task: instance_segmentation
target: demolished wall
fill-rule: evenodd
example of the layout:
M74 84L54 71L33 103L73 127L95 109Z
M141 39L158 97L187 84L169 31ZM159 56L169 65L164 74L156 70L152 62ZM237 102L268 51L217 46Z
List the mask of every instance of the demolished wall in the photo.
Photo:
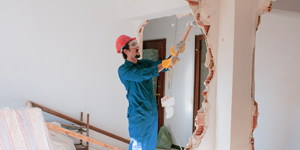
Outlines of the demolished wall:
M121 125L111 127L103 125L103 127L109 130L117 130L123 135L127 134L126 118L122 117L118 117L120 113L125 115L127 102L125 98L125 91L119 81L117 76L109 76L116 73L111 70L111 66L118 67L122 62L121 56L116 56L114 52L109 51L99 51L103 49L110 50L114 50L114 44L115 38L122 32L130 35L134 35L133 23L129 21L119 21L119 18L104 26L102 21L95 19L100 18L106 22L111 22L111 18L104 16L92 16L96 14L104 14L99 8L106 11L105 6L90 4L88 9L84 9L88 17L88 24L84 24L86 18L79 14L78 15L81 21L77 22L78 18L71 18L75 16L64 11L67 8L72 11L77 10L74 6L86 6L86 4L68 5L73 2L59 3L60 8L56 3L47 4L43 3L40 4L44 11L30 4L20 7L18 4L16 10L8 10L8 8L15 8L16 4L7 2L0 7L2 11L7 12L0 16L5 20L1 27L1 37L6 40L1 45L1 65L1 79L1 100L7 100L7 102L0 104L11 105L16 102L19 106L23 105L24 99L33 99L52 107L57 107L64 112L69 112L70 115L76 117L75 113L83 109L93 114L101 114L101 112L111 112L117 119L115 120L105 116L100 116L100 120L95 123L101 126L103 121L110 125ZM218 36L218 11L215 12L210 10L218 10L218 3L215 1L205 1L214 9L208 9L209 14L202 22L203 26L207 23L211 25L208 33L208 42L212 52L208 54L209 58L213 58L217 62ZM212 78L207 98L211 105L209 119L210 122L205 135L201 140L201 146L214 143L215 128L214 117L216 89L211 87L216 84L215 78ZM268 5L269 0L261 0L256 3L259 7ZM110 67L100 65L108 61L112 63ZM113 107L123 112L116 112L106 109ZM68 111L64 107L68 105L75 110ZM120 104L119 106L112 105L111 99ZM117 57L121 58L114 62L107 58L114 58ZM96 111L89 109L95 105L99 106ZM107 70L108 76L99 70ZM121 91L119 95L112 94L116 91ZM59 22L66 26L55 26ZM109 37L101 38L99 36L108 35ZM106 32L108 28L115 32ZM112 86L106 87L101 87L103 84ZM93 38L73 38L76 37L91 37ZM116 2L108 6L118 5ZM59 12L51 12L55 8ZM43 19L43 15L47 15L47 19ZM39 16L35 11L42 12ZM263 12L259 12L256 17L258 17ZM205 22L210 19L215 22ZM38 25L33 25L29 22L34 22ZM64 38L55 39L62 35ZM65 16L59 17L62 12ZM119 11L121 7L115 10L115 12ZM79 25L74 27L74 22ZM80 28L83 26L90 29ZM85 100L88 103L82 104ZM92 29L89 24L93 24ZM102 46L106 44L112 46ZM207 64L212 64L210 60ZM3 16L9 14L9 17ZM51 35L46 37L42 35ZM218 66L214 65L216 70ZM205 2L203 0L200 5ZM85 79L89 79L86 83ZM20 13L13 13L15 11Z
M252 93L250 97L247 97L247 113L249 113L249 119L245 119L244 122L249 125L249 132L245 130L245 134L243 134L249 146L252 147L253 138L251 139L253 131L256 125L257 113L258 115L257 104L254 100L254 86L253 71L254 57L255 31L259 23L259 16L267 11L271 0L259 0L251 3L251 1L244 1L251 5L251 7L247 8L248 16L252 16L248 20L239 15L235 14L235 11L232 11L232 26L229 25L227 30L223 26L219 26L220 23L226 24L228 18L222 14L227 11L226 8L232 8L232 10L236 10L243 11L239 8L237 8L239 5L244 6L243 2L236 3L236 8L233 1L228 3L219 1L201 0L188 0L189 5L198 24L202 28L206 35L206 39L208 51L206 65L210 70L210 75L205 83L207 88L203 93L205 100L201 109L199 110L196 123L197 129L193 134L187 147L187 149L194 149L198 148L201 149L205 148L212 149L219 148L214 146L220 146L219 140L215 140L215 138L219 138L226 134L230 136L230 132L237 132L235 131L231 131L231 124L229 123L225 131L220 128L219 125L215 129L216 123L216 114L224 113L222 106L216 107L217 93L217 88L221 94L223 89L218 86L214 77L217 62L219 53L218 50L219 42L224 42L224 40L234 40L235 36L243 37L238 34L233 34L230 38L223 30L230 31L232 27L235 28L235 17L241 20L246 20L251 22L246 28L251 29L251 33L248 33L250 42L251 44L246 46L250 55L247 56L247 64L250 64L247 69L247 73L249 88L245 88L245 93ZM233 104L227 103L228 107L226 108L229 112L229 117L231 112L231 105L234 105L234 108L239 106L240 104L236 102L231 103ZM229 147L238 144L235 142L231 144L229 136L227 143ZM232 48L241 47L238 43L233 42ZM228 117L229 120L236 119L238 113L234 113L234 118ZM220 35L221 31L223 36L227 36L228 37L220 39ZM234 87L238 85L236 81L233 83L229 83L234 85ZM232 53L242 54L233 51ZM241 111L240 108L234 111ZM233 97L238 98L236 94ZM242 27L237 29L243 29ZM200 144L203 139L201 146ZM221 10L225 12L220 12ZM222 98L226 98L226 96Z
M175 139L175 137L171 130L168 120L164 120L165 125L172 136L173 142L176 145L180 145L185 147L192 133L193 119L193 97L194 77L195 35L202 35L203 33L199 27L193 27L190 32L187 38L186 43L185 51L178 55L181 61L177 63L175 67L172 71L172 81L169 82L167 79L168 73L166 73L165 92L165 96L171 96L175 98L174 113L173 117L169 120L171 124L179 143ZM144 27L144 40L149 40L166 38L166 55L167 57L171 55L170 48L174 45L181 40L184 34L187 29L186 24L189 21L193 20L193 16L191 15L183 17L181 14L179 19L177 14L172 16L155 19L150 20L148 24ZM205 74L203 78L207 78L208 70L202 65L201 74Z
M213 52L217 53L217 49L212 50L211 46L215 46L218 44L211 44L210 36L217 36L218 34L213 35L209 35L209 30L211 25L216 25L219 18L212 15L216 14L217 9L212 8L213 2L208 0L187 0L199 25L203 28L207 36L206 37L207 46L208 50L208 54L206 66L209 67L211 73L210 74L205 83L208 88L210 82L213 77L214 69L214 65L215 65L214 61ZM208 114L210 104L206 94L210 91L208 89L203 92L206 100L203 103L203 107L198 111L198 115L195 119L197 120L195 124L197 127L196 131L194 132L186 149L194 149L198 148L199 144L200 144L202 139L205 134L208 127L209 121L209 112ZM249 118L249 120L252 124L251 123L250 138L249 145L251 145L251 149L254 149L254 145L253 132L256 127L257 121L258 112L257 108L257 104L254 99L254 48L255 42L251 41L253 42L252 67L251 99L252 99L252 117ZM257 1L258 7L253 7L255 8L254 12L255 16L255 28L257 29L260 19L260 15L266 12L271 11L271 0L265 0L263 1ZM220 7L226 7L221 4ZM214 16L215 20L211 20ZM240 5L236 5L236 7L238 6ZM255 9L258 8L258 10Z

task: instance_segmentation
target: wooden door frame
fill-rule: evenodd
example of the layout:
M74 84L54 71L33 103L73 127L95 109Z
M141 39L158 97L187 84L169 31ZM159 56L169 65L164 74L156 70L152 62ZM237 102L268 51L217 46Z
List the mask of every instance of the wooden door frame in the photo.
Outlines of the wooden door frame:
M161 103L161 99L164 95L165 97L165 73L160 71L158 79L159 78L161 82L160 84L158 83L157 85L161 85L160 87L158 86L157 89L157 93L163 93L159 96L156 96L156 97L158 104L158 132L160 128L160 127L164 125L164 107L162 107ZM149 44L151 44L155 45L155 43L162 44L162 49L158 49L159 51L159 56L158 60L164 60L166 57L166 39L158 39L154 40L147 40L143 41L143 49L150 49L154 47L148 47ZM156 47L155 49L157 49Z
M196 128L195 125L195 119L197 115L197 112L200 108L200 96L202 95L200 90L201 86L201 51L202 49L201 40L205 40L205 37L202 35L195 35L195 46L194 53L195 51L194 66L194 92L193 109L193 123L192 132L194 132Z

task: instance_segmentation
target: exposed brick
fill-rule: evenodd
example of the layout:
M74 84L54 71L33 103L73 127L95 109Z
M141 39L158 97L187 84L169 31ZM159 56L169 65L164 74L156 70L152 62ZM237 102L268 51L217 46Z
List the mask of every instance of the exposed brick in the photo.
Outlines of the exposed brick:
M272 2L270 2L270 3L265 11L268 12L272 11Z
M198 136L202 134L204 130L204 128L203 130L204 125L197 126L197 129L195 130L195 134Z
M197 6L201 0L197 1L189 0L185 0L190 4L188 5Z
M258 20L257 24L256 31L258 30L258 26L260 25L261 21L261 16L258 16Z
M210 29L210 25L204 25L205 34L208 35L209 29Z

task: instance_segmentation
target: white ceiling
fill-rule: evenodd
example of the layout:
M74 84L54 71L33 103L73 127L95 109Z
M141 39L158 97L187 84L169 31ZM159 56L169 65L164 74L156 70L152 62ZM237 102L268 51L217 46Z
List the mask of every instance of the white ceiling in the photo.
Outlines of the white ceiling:
M277 9L289 11L300 12L300 0L275 0L277 1L273 2L273 7L271 8L276 9Z

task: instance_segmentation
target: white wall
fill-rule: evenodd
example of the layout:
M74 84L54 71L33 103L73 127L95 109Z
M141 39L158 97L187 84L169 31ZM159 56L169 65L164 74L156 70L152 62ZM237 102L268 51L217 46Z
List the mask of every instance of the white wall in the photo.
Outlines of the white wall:
M143 0L124 0L124 8L123 17L127 19L141 20L145 20L158 18L166 16L170 16L179 13L190 11L190 10L189 6L187 2L183 0L147 0L149 1Z
M118 135L129 139L127 120L126 116L128 103L125 97L126 92L117 75L117 69L123 62L122 56L115 52L115 40L121 34L135 35L135 22L122 20L121 14L132 14L131 18L138 17L142 9L144 17L152 13L160 13L167 14L165 10L172 10L183 7L181 11L186 9L186 1L177 1L161 7L154 7L157 3L143 3L148 7L137 8L141 3L133 3L124 6L127 7L132 6L136 12L129 12L124 10L123 1L101 1L97 0L87 1L73 0L33 1L1 1L0 8L0 107L11 107L15 108L24 107L24 104L28 99L41 104L75 118L79 118L80 112L91 113L91 124ZM300 13L287 12L274 10L269 14L263 15L261 24L257 33L256 54L256 100L259 106L258 128L254 133L256 149L297 149L299 136L299 100L298 86L299 82L299 50L299 24ZM179 85L183 87L180 92L172 92L177 101L174 116L171 122L176 119L176 115L182 119L179 125L174 127L175 130L181 130L185 133L176 133L184 147L187 142L186 136L191 133L191 118L177 115L178 110L192 112L192 84L188 84L193 77L193 73L189 74L182 80L181 76L176 75L176 70L188 72L193 68L193 61L186 61L187 65L179 61L174 71L173 81L179 81L173 84L174 88ZM210 33L214 56L217 57L218 41L218 18L210 28ZM127 150L127 145L102 136L97 135L99 139ZM182 60L189 60L190 56L187 46L185 53L179 55ZM170 28L171 24L166 27L155 28L158 30L163 29L170 33L174 33L174 28ZM208 131L205 136L201 145L214 140L205 140L207 136L215 135ZM173 40L167 40L167 49L174 44ZM209 129L214 132L214 120L210 119L211 123ZM185 32L179 32L176 42L180 40ZM177 100L188 103L180 105ZM210 96L214 98L214 91ZM214 115L214 108L210 116ZM161 37L149 37L149 39ZM185 22L181 25L185 26Z
M255 145L255 149L260 150L298 150L300 146L299 142L300 136L300 122L299 118L300 114L300 95L299 91L300 79L300 71L299 67L300 61L299 57L300 55L300 41L300 13L277 10L273 10L268 14L262 15L261 24L257 32L255 62L256 98L258 105L259 112L258 121L258 128L254 131Z
M192 28L188 37L186 41L186 48L184 53L179 54L180 61L178 62L173 70L172 89L168 89L167 74L165 74L166 78L165 87L165 95L170 95L175 98L175 102L174 109L175 111L173 116L170 120L171 124L176 135L180 143L177 143L169 125L168 120L165 120L165 125L172 136L173 143L177 145L186 146L192 133L193 113L193 99L194 77L194 57L195 35L202 34L201 29L197 27ZM143 34L144 36L144 40L166 39L166 55L167 57L171 55L170 50L171 46L173 46L181 40L187 28L186 25L187 22L193 20L193 16L187 16L179 19L177 23L177 33L175 38L176 18L175 14L173 16L150 20L148 24L145 26Z
M122 1L102 1L96 0L84 1L80 0L24 1L1 1L0 7L0 107L11 107L15 108L24 107L26 100L31 100L72 117L79 119L81 110L85 113L90 113L90 123L95 126L125 138L129 139L128 130L128 125L126 116L128 104L126 97L126 92L124 87L118 78L117 69L124 61L121 55L116 53L115 45L115 41L118 36L122 34L135 35L135 23L132 21L124 21L121 17L121 11L123 7ZM98 139L120 147L127 150L128 145L100 136Z

